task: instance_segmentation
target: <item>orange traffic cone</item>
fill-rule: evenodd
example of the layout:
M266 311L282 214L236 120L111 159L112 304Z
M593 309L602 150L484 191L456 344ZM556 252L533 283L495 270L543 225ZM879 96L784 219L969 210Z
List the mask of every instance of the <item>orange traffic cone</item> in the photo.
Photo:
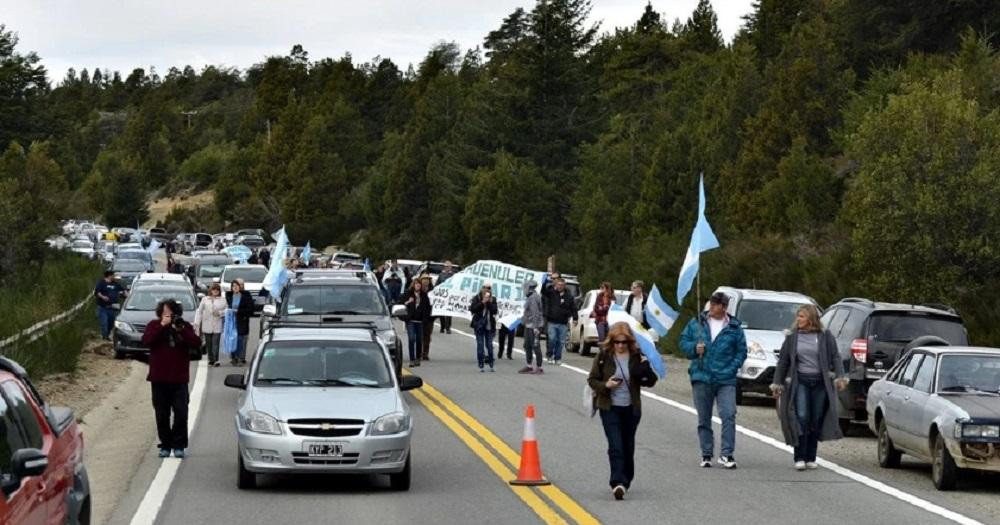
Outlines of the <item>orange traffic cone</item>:
M545 478L541 471L539 449L535 434L534 417L534 406L529 404L526 409L525 421L520 466L517 479L510 481L511 485L530 486L551 485L550 481Z

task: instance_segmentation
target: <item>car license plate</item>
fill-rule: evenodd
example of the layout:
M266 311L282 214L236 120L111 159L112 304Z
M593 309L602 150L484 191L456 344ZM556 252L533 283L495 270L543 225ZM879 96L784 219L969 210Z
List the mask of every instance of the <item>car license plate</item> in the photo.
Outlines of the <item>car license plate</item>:
M343 454L343 443L329 442L305 442L305 450L310 456L333 457L341 457Z

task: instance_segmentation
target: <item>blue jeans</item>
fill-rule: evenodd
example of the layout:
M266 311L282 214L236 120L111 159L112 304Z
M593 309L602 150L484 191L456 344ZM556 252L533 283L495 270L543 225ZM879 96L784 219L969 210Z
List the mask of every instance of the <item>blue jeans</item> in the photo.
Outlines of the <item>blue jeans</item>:
M230 359L239 360L245 360L246 356L246 351L247 335L237 335L237 343L235 351L232 355Z
M109 338L117 313L117 311L109 307L97 306L97 311L101 334L102 338Z
M717 406L722 425L721 445L720 450L722 456L732 456L735 448L736 390L735 385L708 384L703 382L692 382L694 404L698 414L698 424L697 428L702 457L710 457L714 456L714 437L712 423L713 404Z
M536 360L536 366L541 367L542 365L542 355L539 337L535 334L536 328L529 328L525 327L523 335L524 339L524 349L528 367L532 365L532 357L535 356Z
M494 331L483 329L475 329L478 368L482 369L486 363L492 368L494 367L493 341Z
M406 325L408 340L409 361L418 363L421 357L421 352L423 333L423 324L418 322L407 322Z
M549 323L547 330L547 356L556 360L561 360L562 352L567 341L568 333L568 325L564 324Z
M628 489L634 477L634 467L635 435L641 416L632 406L622 407L613 405L610 410L599 410L602 424L608 443L608 455L611 473L609 483L612 488L620 484Z
M828 406L828 398L824 378L820 375L805 375L799 374L795 397L795 410L800 428L799 444L794 447L794 461L816 462L819 435Z

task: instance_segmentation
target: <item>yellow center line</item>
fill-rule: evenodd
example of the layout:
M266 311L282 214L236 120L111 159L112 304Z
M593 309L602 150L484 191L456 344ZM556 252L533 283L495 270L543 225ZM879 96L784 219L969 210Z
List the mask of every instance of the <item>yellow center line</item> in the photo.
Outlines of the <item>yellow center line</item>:
M421 393L425 394L439 403L496 451L514 470L520 467L520 456L502 440L486 427L435 388L424 382ZM592 525L601 523L578 503L556 486L556 484L536 487L553 503L575 522L584 525ZM509 476L508 480L514 478Z
M566 525L566 521L529 487L508 485L508 481L516 476L506 465L483 445L449 414L436 404L424 393L418 390L414 390L410 393L447 427L481 459L507 486L539 516L544 523L554 525Z

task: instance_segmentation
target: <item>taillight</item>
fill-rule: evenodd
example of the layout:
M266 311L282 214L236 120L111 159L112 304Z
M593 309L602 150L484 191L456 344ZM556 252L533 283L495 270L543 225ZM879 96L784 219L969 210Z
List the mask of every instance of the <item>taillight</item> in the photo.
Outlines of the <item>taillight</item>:
M851 354L856 361L863 364L866 363L868 352L868 343L867 339L856 339L852 341L851 348Z

